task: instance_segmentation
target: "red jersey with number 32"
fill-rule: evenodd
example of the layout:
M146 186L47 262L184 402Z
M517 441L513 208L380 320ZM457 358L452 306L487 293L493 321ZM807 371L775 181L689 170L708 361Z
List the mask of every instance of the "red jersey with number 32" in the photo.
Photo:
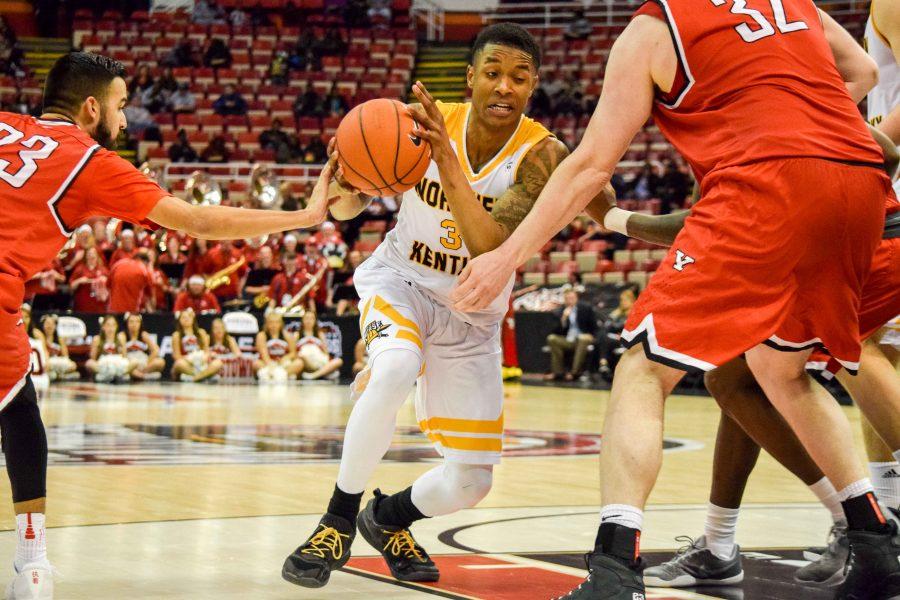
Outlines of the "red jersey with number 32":
M882 151L872 138L837 69L817 10L812 0L650 0L635 13L663 19L669 27L680 65L674 86L668 93L658 93L653 108L653 119L663 133L692 166L699 180L712 170L782 158L815 157L853 163L884 164Z
M17 323L26 281L52 261L77 227L91 217L102 216L113 217L140 224L166 192L115 153L102 148L87 134L73 124L63 121L44 121L29 116L0 112L0 401L3 401L3 388L23 376L25 367L19 364L20 354L28 349L27 337Z

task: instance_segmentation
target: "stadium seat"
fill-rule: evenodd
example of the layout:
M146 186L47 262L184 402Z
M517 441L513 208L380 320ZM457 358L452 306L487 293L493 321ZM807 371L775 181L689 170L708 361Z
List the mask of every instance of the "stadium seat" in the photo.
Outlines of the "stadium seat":
M585 285L600 285L602 282L602 275L599 273L583 273L581 276L581 282Z
M523 276L523 284L527 286L530 285L546 285L546 275L542 272L526 272Z
M595 270L598 258L598 254L596 251L586 250L576 252L575 259L578 266L578 271L582 273L591 272Z
M556 272L547 274L547 284L550 285L559 286L567 284L572 282L573 278L571 272Z
M602 279L603 283L623 283L625 280L625 273L618 271L613 271L611 272L607 272L603 274Z

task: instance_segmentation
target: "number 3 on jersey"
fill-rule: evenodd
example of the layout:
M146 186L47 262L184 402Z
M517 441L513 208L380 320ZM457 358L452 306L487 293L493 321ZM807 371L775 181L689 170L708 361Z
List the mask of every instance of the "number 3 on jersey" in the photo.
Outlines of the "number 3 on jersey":
M450 250L457 250L461 248L462 244L462 239L457 230L455 221L449 219L445 219L439 224L446 229L446 237L441 237L440 240L441 244L446 248Z
M35 135L20 143L28 150L19 150L18 155L22 165L16 172L7 171L11 164L8 160L0 159L0 179L15 188L21 188L37 170L36 161L47 158L58 146L58 142L46 136ZM25 136L22 132L0 121L0 147L18 142ZM42 145L37 149L32 149L38 141Z
M775 19L775 28L760 11L747 7L747 0L731 0L732 4L730 12L739 15L745 15L751 18L759 25L759 29L753 30L748 23L742 23L734 28L745 42L752 43L764 38L775 35L777 26L778 31L784 34L809 29L808 25L802 20L788 22L783 5L782 0L769 0ZM714 6L724 6L729 0L711 0Z

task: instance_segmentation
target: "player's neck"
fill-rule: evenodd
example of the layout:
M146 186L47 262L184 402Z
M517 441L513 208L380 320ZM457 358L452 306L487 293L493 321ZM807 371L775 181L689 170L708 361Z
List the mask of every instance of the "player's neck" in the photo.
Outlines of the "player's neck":
M61 113L51 112L44 112L40 117L41 120L48 120L65 121L73 124L78 125L76 121L71 117L67 115Z
M506 127L500 128L491 127L482 122L472 110L470 115L465 134L466 136L465 145L470 165L477 172L503 148L518 128L518 121Z

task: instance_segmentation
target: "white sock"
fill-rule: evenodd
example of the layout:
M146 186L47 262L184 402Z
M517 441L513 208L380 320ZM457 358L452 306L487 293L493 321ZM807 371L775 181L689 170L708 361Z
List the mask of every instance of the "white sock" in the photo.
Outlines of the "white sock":
M900 465L896 462L870 462L868 466L872 482L876 495L881 503L886 506L895 509L900 508Z
M870 479L866 478L850 484L846 487L838 492L838 501L843 502L851 498L862 496L869 492L875 492Z
M643 516L643 511L639 508L628 505L612 504L601 507L601 523L613 523L634 529L642 530Z
M17 531L17 542L15 560L14 564L17 572L21 571L25 566L33 564L43 564L50 566L47 556L45 524L45 515L41 513L24 513L16 515Z
M808 486L810 490L830 512L834 523L839 524L846 524L846 519L837 492L827 477L824 477L814 484Z
M724 560L730 558L734 552L736 527L740 508L734 509L720 507L709 502L706 516L705 529L706 546L717 557Z

